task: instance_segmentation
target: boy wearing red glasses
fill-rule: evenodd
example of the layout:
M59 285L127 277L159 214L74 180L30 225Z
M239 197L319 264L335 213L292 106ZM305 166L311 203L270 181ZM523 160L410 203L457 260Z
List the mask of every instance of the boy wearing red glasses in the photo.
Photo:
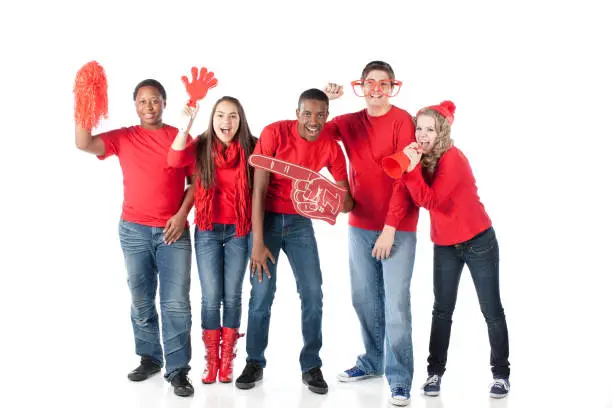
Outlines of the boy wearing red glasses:
M349 262L351 280L352 302L360 322L365 353L358 357L355 365L338 375L338 381L348 382L386 375L391 391L391 403L395 405L409 404L413 372L413 356L411 331L410 286L415 254L418 208L412 204L405 207L408 194L402 185L385 176L380 160L416 140L413 117L408 112L392 105L388 99L398 93L402 83L395 79L394 71L388 63L374 60L364 67L360 80L351 83L356 94L365 98L366 108L357 112L336 117L329 124L336 136L344 145L349 159L350 187L356 204L349 216ZM342 86L329 83L325 90L330 100L339 98L343 94Z

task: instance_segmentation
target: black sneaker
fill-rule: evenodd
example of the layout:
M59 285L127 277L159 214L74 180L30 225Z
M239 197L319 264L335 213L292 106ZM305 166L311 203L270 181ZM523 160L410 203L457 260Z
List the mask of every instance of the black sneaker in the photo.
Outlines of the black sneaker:
M135 382L142 381L150 377L154 374L160 372L161 366L157 363L150 357L144 355L141 359L141 363L138 367L128 374L128 379Z
M182 371L175 375L171 381L171 384L174 388L174 393L178 396L186 397L194 395L194 389L188 377L186 372Z
M253 388L257 382L261 381L263 377L263 368L255 362L248 361L241 375L237 379L235 383L236 387L244 390Z
M314 368L302 374L302 382L307 385L309 390L315 393L320 394L326 394L328 391L328 386L324 378L320 368Z

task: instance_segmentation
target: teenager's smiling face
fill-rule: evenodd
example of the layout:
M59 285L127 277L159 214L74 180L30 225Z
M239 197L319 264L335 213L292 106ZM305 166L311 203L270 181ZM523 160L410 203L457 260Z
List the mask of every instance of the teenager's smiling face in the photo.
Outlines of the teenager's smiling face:
M149 129L156 129L162 126L162 116L166 103L161 94L154 86L143 86L138 90L135 101L136 110L141 122L141 127Z
M326 102L312 99L305 99L300 103L300 107L296 111L298 123L298 131L301 137L307 140L316 140L327 120L328 114L328 105Z
M438 135L436 129L436 122L434 117L426 114L420 114L417 118L416 130L415 134L417 142L420 144L425 154L431 152L434 146L436 139Z
M213 127L216 136L220 141L226 145L230 144L234 138L240 126L240 119L237 106L233 103L229 101L222 101L217 106L213 118Z

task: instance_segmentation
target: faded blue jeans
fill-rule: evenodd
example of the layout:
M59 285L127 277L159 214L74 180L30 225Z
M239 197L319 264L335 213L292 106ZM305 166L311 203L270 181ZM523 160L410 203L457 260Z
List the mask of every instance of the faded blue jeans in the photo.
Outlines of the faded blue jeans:
M356 366L368 374L380 375L384 373L391 388L398 386L411 390L414 368L412 334L410 288L415 256L416 232L396 231L394 244L389 258L379 261L371 255L372 251L381 231L372 231L349 226L349 256L352 298L352 302L360 323L365 352L357 358Z
M267 346L272 303L276 289L277 268L278 260L281 249L285 252L292 269L301 301L301 320L303 340L304 344L300 356L300 364L302 373L323 365L319 353L322 346L322 278L317 245L311 220L298 214L287 214L266 212L264 220L264 242L276 260L276 265L267 260L271 278L264 275L261 283L256 274L251 279L252 286L249 304L247 336L247 361L254 361L264 368L266 364L264 353ZM251 238L249 248L253 247Z
M201 314L202 329L215 330L221 328L221 304L223 304L223 326L229 328L240 328L241 312L242 286L249 256L248 251L248 235L240 237L235 236L236 230L235 225L225 224L213 224L213 230L201 230L196 227L195 232L195 250L202 295Z
M140 356L149 356L161 366L165 356L166 368L165 378L169 381L181 371L189 372L190 368L191 350L190 332L191 326L191 315L189 295L190 285L191 257L192 250L189 230L185 229L179 240L168 246L163 241L163 228L146 226L121 220L119 224L119 234L127 271L127 279L131 295L131 317L135 341L136 354ZM163 353L160 341L160 333L155 300L159 278L159 283L163 347Z

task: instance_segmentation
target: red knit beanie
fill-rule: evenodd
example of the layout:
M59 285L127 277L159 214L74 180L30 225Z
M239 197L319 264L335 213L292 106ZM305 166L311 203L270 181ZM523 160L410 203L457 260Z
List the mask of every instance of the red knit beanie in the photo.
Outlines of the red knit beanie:
M456 107L452 101L444 101L437 105L429 106L422 109L418 111L417 116L424 110L428 109L434 110L440 113L448 122L451 126L454 120L454 115Z

